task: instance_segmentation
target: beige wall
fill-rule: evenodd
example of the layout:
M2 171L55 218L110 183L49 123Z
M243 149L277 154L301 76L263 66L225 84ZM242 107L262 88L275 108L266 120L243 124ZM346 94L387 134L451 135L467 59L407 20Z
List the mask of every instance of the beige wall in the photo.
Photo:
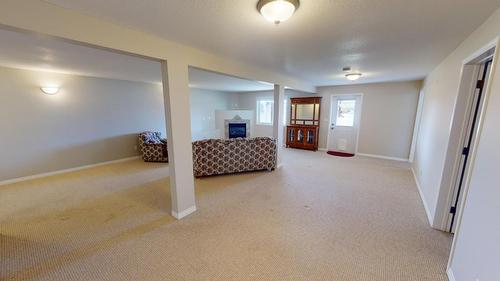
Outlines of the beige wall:
M161 86L154 84L105 79L3 68L0 68L0 126L2 133L0 144L1 153L0 162L0 181L86 165L134 156L139 153L134 148L137 141L137 133L146 130L157 130L165 134L165 119ZM59 94L52 96L42 94L39 87L48 83L62 85Z
M358 153L369 154L395 158L408 159L412 140L419 93L421 85L421 81L411 81L409 82L402 82L339 86L318 87L318 95L323 97L322 101L320 137L319 144L320 148L327 148L327 142L328 130L330 122L330 113L331 95L336 94L363 94L363 99Z
M500 77L495 60L492 73L493 77L490 84L491 95L485 111L484 125L480 137L476 158L471 177L470 187L463 212L463 219L456 235L455 249L451 263L451 271L456 281L483 280L497 280L500 275L498 264L500 257L500 244L497 239L500 235L500 228L497 222L500 215L500 191L499 187L500 177L499 169L500 157L500 131L497 126L500 119ZM494 14L453 52L428 76L424 83L425 99L421 124L418 139L414 169L421 187L424 202L428 207L431 218L434 224L440 212L450 207L442 204L450 190L441 186L443 171L450 134L450 129L459 87L462 64L464 60L500 35L500 10L497 10Z

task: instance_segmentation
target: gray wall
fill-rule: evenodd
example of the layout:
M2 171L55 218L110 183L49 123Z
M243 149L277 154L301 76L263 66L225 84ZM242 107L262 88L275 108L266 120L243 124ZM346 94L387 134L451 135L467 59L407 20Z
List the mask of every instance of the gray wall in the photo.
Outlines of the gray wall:
M258 98L267 98L274 99L274 91L258 91L256 92L247 92L235 93L236 99L237 108L233 109L252 110L254 113L254 120L256 120L256 104ZM255 124L254 132L254 136L273 136L273 126L267 125L261 125ZM303 92L287 89L285 89L285 99L289 99L291 97L307 96L311 96L311 94ZM287 120L289 119L288 114L288 107L285 113ZM290 106L290 102L288 101L287 105Z
M238 93L238 109L245 110L252 110L254 113L254 118L255 122L254 129L252 137L265 136L273 136L273 125L262 125L256 124L256 108L257 98L268 98L273 99L273 91L260 91L258 92L250 92Z
M95 78L4 68L0 68L0 126L2 134L0 141L0 181L119 159L134 156L139 153L134 149L137 139L137 133L146 130L159 130L165 135L165 120L161 85L154 84ZM62 86L59 94L52 96L42 94L39 87L48 84L54 84Z
M470 181L470 186L468 190L461 223L456 236L455 251L452 257L450 272L454 277L456 281L498 280L500 273L499 263L500 259L500 228L498 222L500 214L500 175L499 171L500 155L500 132L498 123L500 119L500 75L498 68L493 65L493 78L490 82L491 94L487 102L483 128L479 138L479 142ZM416 150L416 160L413 167L421 186L424 202L429 208L431 219L435 219L435 215L442 211L446 212L449 207L442 203L450 191L441 185L448 144L450 140L450 129L454 114L455 102L457 98L463 61L492 41L497 39L500 34L500 8L480 27L475 31L454 51L434 69L425 81L425 99Z
M231 93L191 88L190 93L191 124L192 139L197 140L211 138L217 138L220 136L220 132L216 129L215 118L215 110L225 110L230 109L232 95Z
M318 87L318 95L322 96L321 121L319 148L327 148L327 138L330 119L330 106L332 94L363 94L363 100L361 122L359 136L359 153L371 154L389 157L408 159L412 140L419 93L421 86L421 81L386 83L340 86Z

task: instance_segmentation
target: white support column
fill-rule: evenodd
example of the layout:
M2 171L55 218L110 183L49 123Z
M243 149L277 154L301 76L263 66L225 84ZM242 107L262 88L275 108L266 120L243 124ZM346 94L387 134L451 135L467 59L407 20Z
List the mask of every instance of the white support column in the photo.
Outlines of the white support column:
M284 111L283 107L284 101L284 86L276 84L274 86L274 109L273 132L273 137L277 140L278 152L277 162L278 168L281 164L281 152L283 147L284 141L284 132L283 117Z
M190 115L189 90L188 64L181 61L172 60L162 62L162 73L164 100L166 120L168 145L171 198L172 202L172 214L175 218L180 219L196 211L193 171L192 150Z

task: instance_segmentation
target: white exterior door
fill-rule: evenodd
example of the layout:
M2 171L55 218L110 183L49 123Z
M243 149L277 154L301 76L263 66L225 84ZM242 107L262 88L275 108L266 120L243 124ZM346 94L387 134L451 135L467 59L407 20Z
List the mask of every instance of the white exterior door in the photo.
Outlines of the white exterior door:
M331 103L331 113L328 140L328 151L334 151L355 154L357 151L358 134L361 112L362 95L343 95L341 96L332 96Z

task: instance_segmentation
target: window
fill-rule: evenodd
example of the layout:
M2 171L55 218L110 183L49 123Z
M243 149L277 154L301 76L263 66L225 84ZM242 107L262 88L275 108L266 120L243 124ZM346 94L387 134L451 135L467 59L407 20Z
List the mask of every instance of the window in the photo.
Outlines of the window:
M260 125L273 125L273 112L274 102L273 100L265 99L258 99L257 102L257 111L256 109L257 117L257 121L256 123Z
M338 100L337 105L337 110L336 125L339 126L345 126L350 127L354 126L354 119L356 100Z

